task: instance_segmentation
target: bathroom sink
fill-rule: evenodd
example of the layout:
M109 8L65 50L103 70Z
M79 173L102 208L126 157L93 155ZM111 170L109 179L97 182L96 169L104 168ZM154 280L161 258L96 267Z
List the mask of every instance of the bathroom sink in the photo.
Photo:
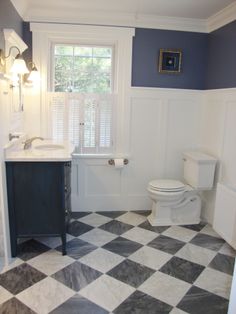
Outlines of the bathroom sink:
M58 150L66 148L62 145L58 144L41 144L34 147L34 148L38 150L45 150L43 151L47 150L45 151Z

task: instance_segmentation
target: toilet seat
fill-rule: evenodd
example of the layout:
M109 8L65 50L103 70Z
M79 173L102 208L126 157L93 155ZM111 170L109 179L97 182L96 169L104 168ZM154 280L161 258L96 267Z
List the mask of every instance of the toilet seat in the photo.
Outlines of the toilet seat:
M154 191L168 193L182 192L185 191L186 187L186 185L180 181L174 180L154 180L149 183L149 188Z

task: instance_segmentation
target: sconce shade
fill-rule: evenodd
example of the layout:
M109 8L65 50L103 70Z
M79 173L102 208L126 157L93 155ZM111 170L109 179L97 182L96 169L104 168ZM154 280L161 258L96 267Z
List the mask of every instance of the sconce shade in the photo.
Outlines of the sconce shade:
M40 79L39 71L37 69L35 65L34 64L27 79L27 81L29 81L33 83L35 83L39 81Z
M21 74L21 75L29 73L29 71L24 60L23 59L21 54L18 54L16 57L10 70L11 73Z

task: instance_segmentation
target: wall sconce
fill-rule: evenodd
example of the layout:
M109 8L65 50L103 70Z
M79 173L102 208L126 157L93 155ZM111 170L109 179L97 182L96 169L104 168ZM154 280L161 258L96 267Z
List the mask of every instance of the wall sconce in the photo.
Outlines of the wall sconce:
M26 65L31 66L31 69L29 74L25 76L25 84L31 86L38 83L40 81L40 77L39 72L34 62L30 62Z
M9 48L9 52L7 56L4 55L3 50L0 49L0 64L5 67L5 60L11 56L11 53L13 49L17 49L18 53L14 59L13 63L10 69L10 72L12 75L11 81L12 80L11 88L18 86L19 90L19 110L23 112L23 95L22 88L24 83L30 86L32 86L35 82L39 81L39 73L34 63L29 61L28 65L32 65L31 69L30 73L29 71L24 60L19 48L16 46L12 46Z
M12 50L15 49L19 52L18 53L13 62L12 66L10 70L10 73L22 75L28 73L29 73L29 71L24 60L22 55L18 47L14 46L11 46L9 50L9 54L6 56L5 57L2 50L0 50L0 63L3 65L5 65L5 59L9 58L11 55Z

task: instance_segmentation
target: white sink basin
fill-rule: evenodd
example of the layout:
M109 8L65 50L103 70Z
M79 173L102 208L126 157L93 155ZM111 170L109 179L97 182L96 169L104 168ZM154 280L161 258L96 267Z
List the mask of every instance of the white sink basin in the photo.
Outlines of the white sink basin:
M66 148L62 145L58 144L41 144L34 147L34 148L38 150L42 150L46 151L45 150L47 151L58 150Z

